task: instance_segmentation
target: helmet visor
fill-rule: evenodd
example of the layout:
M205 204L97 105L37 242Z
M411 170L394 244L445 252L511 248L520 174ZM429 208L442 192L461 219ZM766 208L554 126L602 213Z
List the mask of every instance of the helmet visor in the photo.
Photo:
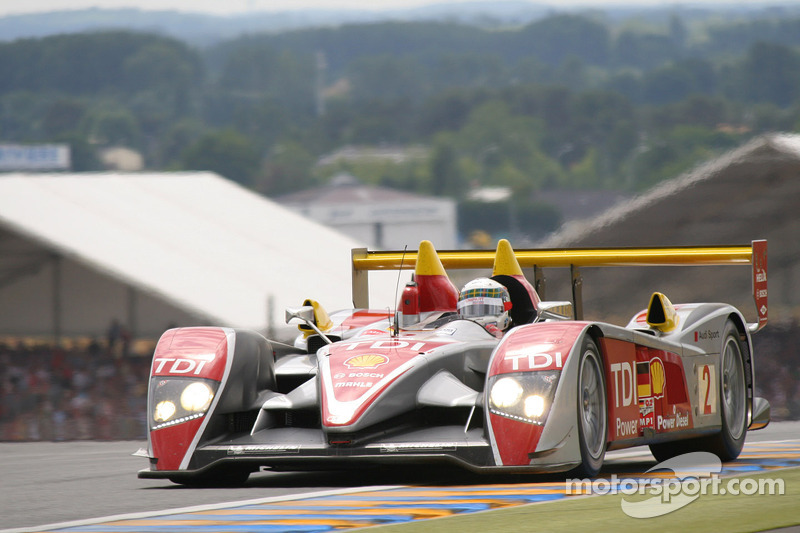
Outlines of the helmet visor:
M503 297L503 290L500 288L481 288L479 289L471 289L463 291L460 300L457 305L460 316L471 319L487 316L499 316L507 310Z

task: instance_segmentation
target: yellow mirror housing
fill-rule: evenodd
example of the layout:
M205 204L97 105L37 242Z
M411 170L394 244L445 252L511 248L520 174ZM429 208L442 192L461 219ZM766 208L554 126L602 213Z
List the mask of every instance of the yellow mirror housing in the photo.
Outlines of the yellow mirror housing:
M333 325L333 323L325 309L316 300L307 299L303 302L303 306L309 306L313 308L314 314L313 323L322 331L328 331ZM304 324L299 324L298 329L309 334L313 332L312 328Z
M667 297L663 294L655 291L652 296L648 307L646 321L649 326L665 333L672 331L679 325L679 317L673 305Z

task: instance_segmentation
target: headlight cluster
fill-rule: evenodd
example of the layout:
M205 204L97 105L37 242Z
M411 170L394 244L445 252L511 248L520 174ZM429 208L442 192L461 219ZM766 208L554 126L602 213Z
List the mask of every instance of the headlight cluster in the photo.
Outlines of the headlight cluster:
M153 430L177 424L201 417L206 413L215 395L218 383L212 380L190 379L166 379L162 377L152 377L150 387L152 412L150 414L150 429Z
M489 410L494 414L533 424L543 424L549 411L553 398L560 373L560 371L545 371L520 374L508 374L495 376L489 379Z

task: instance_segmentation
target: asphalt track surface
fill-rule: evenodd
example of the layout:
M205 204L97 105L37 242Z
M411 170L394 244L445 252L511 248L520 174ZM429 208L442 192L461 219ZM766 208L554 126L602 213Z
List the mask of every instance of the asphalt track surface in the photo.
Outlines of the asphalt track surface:
M35 531L60 527L62 531L145 531L166 528L159 515L185 520L187 508L200 513L188 517L199 527L180 530L211 531L201 526L203 520L225 515L241 520L242 508L256 516L290 514L310 515L301 502L313 502L315 510L327 506L339 509L358 502L382 501L423 499L429 502L434 494L455 503L456 510L427 506L416 519L477 510L485 504L486 492L476 493L488 484L493 484L491 497L500 502L508 490L519 503L547 500L563 496L563 476L559 487L557 480L515 476L478 476L454 469L414 469L316 473L255 473L243 488L207 489L185 488L166 481L137 479L136 472L146 466L146 459L130 455L145 443L139 442L67 442L63 443L0 443L0 533L15 531ZM800 462L800 422L782 422L749 434L745 450L753 457L761 457L762 450L773 450L795 458L788 462L774 461L769 469ZM609 454L602 475L617 472L643 472L657 463L644 447ZM320 513L320 526L347 527L340 514ZM137 519L116 527L86 525L95 519L108 517L106 524L121 516ZM270 531L289 530L276 524L277 528L266 526L257 530ZM521 493L516 487L541 482ZM354 519L352 528L361 522Z

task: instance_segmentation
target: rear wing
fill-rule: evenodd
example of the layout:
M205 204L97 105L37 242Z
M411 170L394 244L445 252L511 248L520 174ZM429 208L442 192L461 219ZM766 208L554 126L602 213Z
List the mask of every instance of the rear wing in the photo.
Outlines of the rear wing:
M636 266L688 266L752 265L752 289L759 322L748 325L752 333L766 326L768 318L767 265L767 240L757 240L748 245L629 248L554 249L527 249L513 250L520 267L534 269L534 287L540 296L544 297L546 287L542 268L562 267L571 268L572 280L573 308L576 319L583 319L581 267ZM417 251L369 251L365 249L352 249L352 292L354 307L359 308L369 308L368 272L378 270L398 270L402 268L412 268L416 265ZM438 252L438 256L445 269L491 269L495 258L495 252L491 250L451 250Z

